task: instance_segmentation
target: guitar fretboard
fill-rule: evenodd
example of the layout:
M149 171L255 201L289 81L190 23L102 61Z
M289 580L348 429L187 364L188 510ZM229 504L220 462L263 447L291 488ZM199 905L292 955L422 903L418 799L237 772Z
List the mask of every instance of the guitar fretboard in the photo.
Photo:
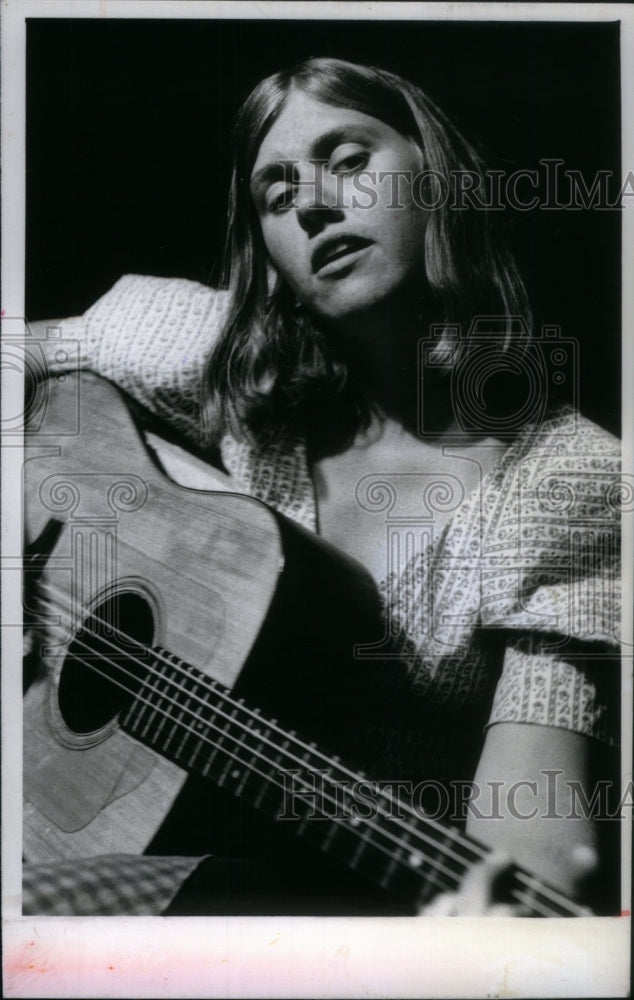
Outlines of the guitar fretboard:
M204 776L275 820L289 824L295 834L393 894L421 904L437 892L454 890L468 870L487 854L484 849L452 827L424 817L345 766L335 757L330 757L232 696L228 689L163 650L157 649L144 681L121 723L125 730L186 770ZM568 915L581 910L559 893L518 869L514 875L512 895L535 915Z

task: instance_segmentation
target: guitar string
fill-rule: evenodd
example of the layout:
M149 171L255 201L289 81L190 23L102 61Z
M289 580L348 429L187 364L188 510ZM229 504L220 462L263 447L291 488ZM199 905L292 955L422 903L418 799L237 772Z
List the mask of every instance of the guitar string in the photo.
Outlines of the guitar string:
M405 869L418 875L425 882L431 882L442 890L451 890L457 887L460 883L462 876L440 864L435 859L425 858L426 862L431 866L431 871L417 871L403 858L395 857L393 853L375 839L370 836L359 839L359 843L362 848L367 844L384 855L395 864L399 864ZM186 729L202 743L207 743L215 749L219 749L221 753L243 765L247 764L249 770L265 780L267 786L272 785L279 789L285 788L282 784L250 764L238 755L233 753L224 746L218 746L207 740L181 720L177 720L179 726ZM511 892L517 901L526 905L528 909L540 913L544 916L562 916L561 912L552 908L549 904L545 904L535 897L529 886L527 892L515 887ZM399 848L402 842L387 831L379 827L366 818L363 822L369 827L388 840L393 840ZM127 693L131 692L124 684L113 680L110 676L100 671L92 664L75 655L76 658L88 668L111 681ZM215 729L224 738L228 736L240 748L244 748L244 744L227 730L222 729L205 720L210 729ZM137 700L141 700L155 712L162 714L169 719L173 719L169 712L162 711L158 706L146 699L136 696ZM339 824L339 818L326 816L332 822L337 824L338 829L346 829ZM225 716L231 725L241 725L235 718ZM324 798L337 804L337 800L324 794ZM411 855L411 844L404 843ZM257 752L251 749L252 756L261 756ZM178 751L173 754L178 758L182 753ZM286 748L276 748L287 754ZM264 756L265 764L271 762ZM355 867L352 862L348 861L348 865ZM323 776L332 780L330 775ZM344 794L348 791L343 787ZM307 789L311 794L313 789ZM387 818L382 813L382 818ZM306 822L307 816L302 821ZM437 848L437 843L433 842ZM379 879L379 884L383 884Z
M196 738L201 744L205 744L235 761L239 764L248 766L250 773L255 774L263 779L268 784L284 792L284 784L251 764L225 746L219 746L208 739L179 719L178 725ZM460 878L456 873L435 861L426 857L425 860L433 868L431 872L420 873L421 878L430 880L442 889L453 888L459 883ZM393 854L382 844L370 836L360 842L366 843L392 860L400 864L403 868L411 871L412 867L403 859L394 858ZM95 673L104 677L127 693L134 693L123 683L115 680L109 675L102 672L93 664L84 660L75 654L77 660ZM239 749L245 749L245 744L228 731L205 720L205 724L208 729L216 731L224 740L228 737L231 742L236 744ZM135 696L137 700L150 708L155 712L173 721L177 721L170 713L161 709L154 703L140 696ZM374 830L385 839L394 841L398 847L402 843L388 831L378 827L369 820L365 820L367 827ZM254 750L250 750L253 756L258 756L268 764L281 762L273 762ZM325 793L322 798L330 803L338 804L336 799ZM240 725L235 718L225 716L231 725ZM276 748L281 756L285 754L292 757L285 748ZM453 885L449 882L440 879L440 872L453 881ZM325 816L334 823L338 823L337 818ZM174 756L183 756L182 751L175 751ZM304 791L311 792L314 791L306 786ZM412 848L409 844L409 853L412 854ZM323 776L331 781L331 776ZM212 763L208 759L207 766ZM297 798L302 798L299 792Z
M540 895L547 900L549 906L553 904L559 908L559 912L563 911L569 913L573 913L577 915L587 915L589 911L586 908L574 903L557 890L550 887L519 867L515 865L515 879L519 882L524 883L533 897ZM265 721L254 710L246 709L244 705L236 702L227 694L225 696L227 701L231 702L245 714L250 714L258 723ZM349 774L352 773L348 769L344 769L337 760L330 761L325 755L316 750L313 746L304 745L315 756L320 755L326 763L333 765L333 764L341 770L347 770ZM216 694L216 682L202 674L198 681L204 686L206 685L209 693ZM294 734L287 734L273 723L269 725L269 729L276 728L282 735L289 736L297 743L301 743ZM441 833L449 833L455 836L460 837L459 833L450 827L444 827L440 826ZM439 845L437 841L431 840L436 849L443 850L447 857L448 851L444 843ZM169 682L177 689L184 690L189 695L191 701L192 692L171 680ZM156 658L162 658L173 671L176 665L172 660L169 660L159 654ZM428 840L419 830L413 830L406 828L406 833L414 833L418 836ZM390 804L393 802L392 797L381 791L381 796ZM410 809L408 809L415 822L419 819L418 815ZM202 701L198 696L194 695L195 698L203 704L207 710L209 706L206 701ZM234 719L222 713L230 724L236 724ZM252 730L242 724L240 724L247 734L252 733ZM514 886L512 892L519 899L518 888ZM433 822L424 817L428 827L432 828ZM189 675L181 669L181 673L188 679ZM240 746L240 741L234 737L231 738ZM181 708L181 715L183 710L178 702L174 702L177 706ZM141 644L132 639L132 641L143 648ZM279 749L276 744L271 744L275 749ZM119 647L112 644L117 651L119 651ZM463 846L459 841L456 846L461 847ZM219 730L222 736L225 732L224 730ZM194 715L190 708L188 710L190 714ZM305 764L306 760L301 760L300 763ZM461 863L465 861L464 857L460 859ZM464 847L471 847L465 842ZM332 775L327 777L332 781ZM408 848L412 846L406 842ZM265 737L266 742L271 742ZM469 859L471 864L473 859ZM407 866L407 862L402 863ZM554 915L558 915L557 910ZM246 763L244 760L239 762ZM386 836L385 831L382 835ZM126 637L130 640L132 637ZM471 842L477 845L477 842ZM121 634L121 630L117 630ZM168 713L166 717L170 717ZM403 822L399 825L403 826Z
M285 786L276 779L246 761L240 756L223 745L216 744L189 726L181 720L175 720L171 714L161 709L154 703L144 698L136 696L137 700L142 702L151 708L153 712L173 721L178 721L178 726L194 736L200 744L208 744L213 750L235 761L242 766L247 765L250 774L254 774L263 779L268 789L272 786L283 791ZM442 889L452 888L451 884L436 877L436 873L443 873L450 878L454 878L454 885L459 884L459 879L454 872L437 863L428 860L433 869L431 873L421 873L421 877L428 878ZM238 751L245 745L229 731L205 720L205 724L209 730L215 730L224 740L228 737L230 741L237 745ZM368 836L362 841L393 860L393 854L377 841ZM129 694L129 690L123 683L115 681L88 662L76 656L79 661L99 675L106 677ZM375 827L370 821L366 820L367 826L376 829L378 833L387 839L396 840L389 832ZM164 745L164 752L168 752L178 758L183 756L183 750L169 751ZM267 764L274 763L256 752L251 750L253 756L259 756ZM235 718L227 717L230 725L239 725ZM207 758L206 767L211 767L213 758ZM328 801L337 803L326 794L322 797ZM278 748L281 756L286 752L285 748ZM338 823L338 819L327 816L334 823ZM223 781L219 779L215 782L222 787ZM207 776L206 769L202 768L202 773ZM170 735L165 742L167 744L172 737ZM302 823L306 821L309 817L303 817ZM407 868L406 862L400 862ZM309 792L313 790L306 788Z
M162 709L147 699L136 695L134 691L123 683L115 680L108 674L98 669L95 664L76 656L77 660L98 675L104 677L111 683L132 695L153 711L176 723L195 737L199 742L208 744L212 748L217 749L216 744L202 736L199 732L180 720L176 720L170 712ZM181 710L181 715L186 712L204 722L208 729L215 729L223 739L227 737L240 748L245 749L245 744L240 739L226 730L195 714L191 709L186 708L170 696L160 695L164 699L170 701ZM219 747L220 751L240 764L249 767L252 772L265 779L266 783L284 791L284 784L273 779L270 775L262 772L237 755L232 753L225 747ZM417 872L403 859L394 859L393 854L377 841L367 838L368 844L382 853L391 860L397 860L405 870ZM431 866L433 870L445 873L457 885L459 880L454 872L435 862L430 859L426 859ZM225 718L229 724L242 729L248 734L254 732L233 717L228 715L220 709L216 711ZM98 654L102 660L107 662L121 673L137 681L136 677L119 664L110 660L102 654ZM368 827L375 829L379 835L400 845L396 837L388 831L375 826L366 820ZM301 759L296 757L286 749L273 743L269 744L281 755L286 754L292 762L306 764ZM428 878L442 889L453 888L451 884L440 881L429 873L421 874L421 878ZM197 697L187 689L175 684L157 670L147 672L153 672L160 680L167 681L173 686L179 687L191 696ZM258 756L268 765L279 763L279 761L273 761L249 747L252 756ZM438 847L437 842L415 830L418 836L428 840L434 847ZM74 641L84 646L90 652L94 652L93 648L75 637ZM120 653L120 648L106 639L102 636L98 636L102 641L111 645ZM323 798L337 806L337 800L325 794ZM174 664L166 658L162 657L169 667L173 668ZM464 859L455 857L457 861L464 864ZM332 776L326 776L330 782L334 784ZM411 855L413 846L407 845ZM216 693L213 688L209 688L211 694ZM147 663L140 663L147 670ZM210 707L207 702L203 702L206 708ZM243 706L234 703L237 709ZM261 717L258 722L267 722ZM310 788L306 787L306 791L311 792ZM382 819L387 818L382 813ZM271 743L264 737L264 741ZM155 688L153 693L158 693Z
M306 743L293 732L285 730L272 720L266 719L255 710L233 698L226 687L222 696L229 702L239 706L241 711L249 715L259 723L265 721L269 729L284 737L291 737L297 747L319 758L330 767L337 768L341 773L354 780L365 779L365 775L357 773L344 765L337 759L329 757L313 744ZM457 860L473 863L486 857L488 852L476 843L465 842L459 833L449 826L445 826L430 818L424 817L426 823L439 835L444 839L448 837L455 841L454 847L470 852ZM177 670L187 679L189 675L187 671L167 657L158 649L147 647L108 622L91 613L90 617L117 632L124 640L141 648L146 653L150 651L156 660L161 660L173 670ZM198 681L210 691L217 694L218 683L201 672ZM169 680L175 689L191 695L187 688L173 680ZM164 681L164 676L142 661L137 661L149 672L154 672ZM102 636L98 636L102 641L107 643L118 652L123 651L115 643ZM410 813L414 821L420 818L407 804L400 803ZM71 611L68 606L58 599L57 603L61 611ZM209 704L194 694L195 699L206 709ZM393 799L383 790L381 794L390 805ZM267 738L265 740L274 750L278 745ZM298 764L305 765L306 761L300 757L294 757ZM183 708L177 700L170 699L179 708ZM195 716L194 712L189 708L189 713ZM49 590L54 590L51 586L47 585ZM249 733L248 727L242 727Z
M516 867L515 874L517 879L525 884L533 899L537 893L552 900L552 904L568 912L580 913L586 913L585 908L580 907L562 894L541 882L520 868ZM461 864L469 863L473 864L475 860L486 857L488 852L480 847L474 841L472 845L463 843L459 840L454 844L458 848L471 850L473 856L469 858L465 855L457 856L451 849L447 848L446 843L440 843L422 832L418 829L412 830L406 827L406 833L412 834L433 844L437 851L441 852L447 857L451 856ZM265 722L270 729L274 728L281 734L287 737L290 735L294 742L301 744L303 743L293 733L289 734L274 724L269 724L268 720L264 719L252 710L247 708L227 694L221 696L226 698L229 702L233 702L237 708L246 713L251 715L259 723ZM437 822L424 817L425 823L437 833L439 830L444 840L460 838L460 834L452 828L443 826ZM303 744L306 750L310 751L314 756L322 757L324 762L341 770L346 772L353 777L358 777L358 775L338 763L338 761L332 760L309 744ZM149 650L136 640L117 629L93 614L90 616L95 620L107 625L124 637L127 641L131 642L140 647L146 652ZM395 841L399 847L404 846L411 856L412 853L412 844L405 841L399 840L393 835L379 828L379 833L383 836ZM168 679L168 681L174 688L179 689L202 704L208 710L209 705L192 692L172 680ZM162 660L173 670L178 670L179 666L167 658L157 650L150 650L157 660ZM196 680L204 687L206 686L210 692L216 694L215 683L204 675ZM236 725L240 728L244 729L245 733L253 735L253 731L241 723L236 723L235 719L220 710L220 714L224 716L230 724ZM181 714L185 712L197 719L196 713L191 708L186 708L173 698L168 699L181 710ZM103 637L96 634L98 639L112 646L117 652L121 652L121 648ZM421 819L405 803L398 803L409 812L414 820ZM91 664L85 661L81 661L89 668L112 681L108 675L100 672ZM201 738L199 733L184 724L179 719L178 724L187 729L199 739ZM378 792L388 803L392 803L392 798L383 791ZM445 873L455 880L456 876L454 872L444 868L444 866L440 866ZM156 713L158 707L145 699L141 699ZM163 681L167 680L164 675L153 669L149 668L149 672L154 672ZM117 668L136 680L133 674L130 674L117 664L112 664ZM264 741L268 743L276 750L280 750L280 748L265 737ZM229 734L231 739L240 746L245 746L234 736ZM160 713L176 722L169 713L159 709ZM397 859L404 867L411 868L404 859ZM69 611L69 608L58 602L58 605L62 611ZM391 817L397 821L397 825L404 826L403 820L399 822L400 817ZM295 757L295 762L305 765L306 761ZM191 679L189 674L180 667L180 671L186 677ZM145 670L148 670L147 664L142 661L138 661ZM221 735L226 736L226 731L215 727ZM129 693L135 694L121 684L117 684ZM325 778L335 784L331 775L326 775ZM267 758L259 754L255 750L255 755L261 757L268 763ZM239 763L246 764L247 762L239 758L235 758ZM513 894L518 898L518 890L513 889ZM373 844L385 853L387 853L379 845ZM210 725L208 720L203 719L206 725ZM285 751L292 759L295 756ZM84 644L88 650L92 650L90 646ZM51 586L47 585L49 590L54 590ZM437 862L428 861L431 864L437 864ZM345 786L341 786L345 793L346 791ZM382 813L382 818L385 819L385 813ZM306 789L309 793L313 789ZM134 656L129 658L134 660ZM76 638L75 641L81 641ZM278 787L283 787L278 784L277 782ZM269 780L268 776L264 776Z
M260 724L265 723L271 731L276 731L280 736L291 739L298 748L319 758L321 762L355 780L361 779L366 780L365 775L356 773L336 759L328 756L312 744L307 743L299 738L294 731L287 731L242 702L232 697L228 689L223 687L221 697ZM456 848L469 852L463 856L453 855L457 861L473 863L486 857L488 852L477 844L463 841L459 833L449 826L445 826L434 820L424 817L425 822L444 839L448 837L453 840ZM115 626L91 613L90 617L118 633L124 640L138 647L145 653L151 653L155 660L161 661L173 671L181 673L185 679L191 679L189 673L179 663L175 663L159 649L147 647ZM193 698L205 709L209 708L208 702L189 691L186 687L174 680L166 677L146 662L130 656L130 660L137 663L149 673L154 673L163 682L167 681L176 691L180 691ZM196 680L211 693L218 695L218 683L201 672ZM127 652L111 640L94 633L96 637L119 653ZM179 709L186 711L196 719L200 719L192 709L187 709L171 696L168 700ZM287 751L288 756L298 764L306 766L306 760ZM405 803L399 804L408 811L415 823L420 817ZM278 749L278 745L265 736L264 741L274 750ZM381 790L380 795L391 805L393 798ZM61 611L70 611L69 607L60 601L56 601ZM239 726L248 734L253 732L241 722ZM236 722L225 713L220 713L230 721ZM168 718L172 718L168 712L162 712ZM423 839L428 839L421 833ZM128 676L135 677L128 672Z
M515 877L526 885L528 890L532 895L539 894L546 898L550 897L554 905L567 912L582 915L587 913L586 909L571 901L557 890L550 887L544 883L538 880L529 873L517 866L515 867ZM287 737L290 735L295 742L301 745L315 756L320 756L324 762L336 767L354 777L359 777L348 769L340 765L338 761L332 760L309 744L304 744L293 734L289 734L274 724L269 728L274 728L282 735ZM449 834L454 838L460 838L460 834L451 827L445 827L438 823L425 817L426 824L436 832L437 827L441 834ZM436 841L430 838L417 829L413 831L406 827L406 833L415 833L415 835L432 843L436 849L444 852L445 856L452 852L447 848L445 843L440 844ZM231 702L245 714L250 714L257 722L267 721L250 709L248 709L243 705L236 701L228 693L222 697L225 697L227 701ZM462 843L459 839L455 846L462 849L466 848L470 849L477 858L476 850L482 852L480 856L485 857L487 852L474 842L472 847L470 843ZM216 683L205 676L201 675L199 682L205 686L212 694L216 693ZM173 671L176 667L175 663L156 651L152 650L157 660L162 659ZM148 650L130 636L126 636L118 629L114 629L121 635L146 651ZM191 697L192 692L171 680L169 682L174 687L183 691ZM420 818L412 809L401 803L409 812L415 823ZM390 804L394 800L384 792L381 792L382 797ZM230 724L236 724L235 719L221 712ZM199 701L208 709L209 704L196 696L193 696ZM272 743L265 736L265 741L269 743L274 749L280 749L277 745ZM100 621L104 624L108 625L110 624L92 614L93 619ZM466 855L455 859L464 864L466 860ZM176 700L170 699L173 703L183 711L184 709ZM240 724L247 734L253 731L242 724ZM386 831L379 831L384 836L389 836L390 839L395 839L392 835L388 835ZM305 760L295 758L298 763L305 764ZM406 847L411 851L412 845L405 841ZM240 741L235 737L230 737L240 746ZM119 652L120 648L113 643L109 643ZM181 667L181 672L185 677L189 676ZM190 709L188 709L190 715L196 717L194 712ZM164 676L155 671L160 678L165 680ZM409 867L405 861L400 861L405 867ZM474 863L474 859L470 857L469 864ZM218 730L222 735L227 733L223 730ZM142 663L142 666L147 669L147 664ZM152 708L156 708L152 703L148 703ZM169 718L173 718L168 713L164 713ZM402 826L405 824L401 821L398 825ZM442 839L446 842L447 838L445 835ZM329 780L333 781L332 776L328 776ZM64 606L60 604L61 609L64 610ZM240 761L242 764L247 762ZM396 816L391 818L398 819ZM455 877L453 872L450 874ZM266 761L266 757L262 758ZM90 664L85 664L90 667Z

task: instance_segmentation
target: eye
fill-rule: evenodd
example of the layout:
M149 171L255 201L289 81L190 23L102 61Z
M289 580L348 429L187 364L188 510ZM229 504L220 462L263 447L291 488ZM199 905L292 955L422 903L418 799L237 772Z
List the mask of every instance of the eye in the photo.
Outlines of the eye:
M293 202L293 188L285 184L278 183L271 186L266 193L264 204L265 210L270 213L279 213L286 210L292 206Z
M367 149L355 144L345 144L338 147L332 155L330 161L329 167L332 173L352 173L356 171L364 169L368 162L370 154Z

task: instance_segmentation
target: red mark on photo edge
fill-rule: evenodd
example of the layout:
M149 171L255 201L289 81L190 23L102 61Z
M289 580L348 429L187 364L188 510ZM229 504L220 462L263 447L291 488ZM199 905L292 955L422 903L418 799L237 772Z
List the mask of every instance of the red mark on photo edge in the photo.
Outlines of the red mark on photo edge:
M631 911L629 910L622 910L620 914L621 917L628 917L631 915Z
M4 317L5 315L5 311L3 308L0 312L0 316Z

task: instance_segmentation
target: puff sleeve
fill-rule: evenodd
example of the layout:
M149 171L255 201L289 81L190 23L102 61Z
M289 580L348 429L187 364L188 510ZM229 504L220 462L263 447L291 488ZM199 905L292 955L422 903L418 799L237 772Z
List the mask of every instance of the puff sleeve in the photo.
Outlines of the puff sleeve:
M228 293L216 291L194 281L139 275L125 275L81 316L62 321L63 338L76 344L67 360L57 361L54 341L45 344L47 369L50 373L71 368L87 368L117 384L138 402L185 434L200 446L221 435L220 427L203 430L202 413L203 385L206 362L223 324L228 308Z
M611 744L618 742L620 591L620 515L624 483L619 467L620 450L618 440L578 415L570 413L552 424L546 439L524 453L514 466L506 501L487 544L489 590L483 610L484 622L503 628L507 637L501 675L496 689L489 724L512 721L554 726L576 731Z

